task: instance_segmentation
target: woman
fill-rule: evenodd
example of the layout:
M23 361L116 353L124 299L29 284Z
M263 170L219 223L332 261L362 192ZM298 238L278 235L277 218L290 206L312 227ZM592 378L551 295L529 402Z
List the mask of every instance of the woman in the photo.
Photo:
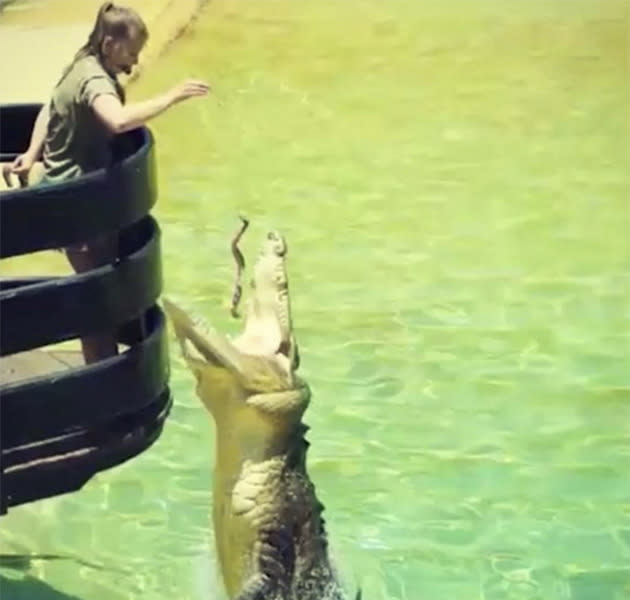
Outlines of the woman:
M138 57L148 38L147 28L140 16L132 9L107 2L101 6L93 29L86 44L81 47L55 87L49 104L44 106L37 117L27 151L16 158L11 167L11 172L25 178L41 155L45 171L42 183L52 183L66 180L111 165L111 142L114 135L139 127L179 102L194 97L207 95L209 88L205 82L190 80L182 82L163 94L142 102L125 104L125 93L117 78L120 73L129 74L138 61ZM75 272L80 273L113 262L116 256L116 235L107 235L67 249L66 254ZM109 332L81 339L85 363L92 363L117 354L116 337Z

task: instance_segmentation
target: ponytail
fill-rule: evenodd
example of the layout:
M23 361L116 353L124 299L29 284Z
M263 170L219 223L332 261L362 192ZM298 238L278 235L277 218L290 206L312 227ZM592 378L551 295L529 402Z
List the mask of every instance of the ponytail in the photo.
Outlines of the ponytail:
M102 50L103 42L108 35L115 40L128 39L135 34L148 39L148 30L142 18L131 8L116 5L112 2L104 2L99 8L93 28L85 44L79 48L72 61L62 75L62 80L71 69L77 61L88 56L95 56L102 62Z
M90 34L86 43L79 49L74 58L73 62L90 55L101 58L101 47L106 34L106 26L108 13L113 11L114 7L114 2L106 2L101 5L98 11L94 26Z

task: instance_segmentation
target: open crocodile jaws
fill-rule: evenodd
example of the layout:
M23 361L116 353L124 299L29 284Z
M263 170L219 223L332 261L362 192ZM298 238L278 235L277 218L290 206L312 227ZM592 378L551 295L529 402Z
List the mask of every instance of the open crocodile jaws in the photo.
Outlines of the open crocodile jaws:
M296 343L293 336L285 265L286 245L282 237L272 231L265 241L254 271L244 333L232 340L194 320L173 302L165 299L164 304L187 364L197 380L197 394L213 417L216 427L213 517L218 558L228 596L232 600L343 600L344 596L329 559L322 510L306 470L307 441L303 438L307 428L301 421L310 399L310 388L295 372L298 364Z

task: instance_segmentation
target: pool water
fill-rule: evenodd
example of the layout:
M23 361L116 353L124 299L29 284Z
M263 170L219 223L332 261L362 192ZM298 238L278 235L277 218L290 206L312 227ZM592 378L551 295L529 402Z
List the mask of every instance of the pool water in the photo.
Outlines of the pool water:
M154 122L159 164L160 199L155 212L162 226L166 291L230 334L241 327L228 313L234 267L228 245L242 212L253 222L241 246L250 263L267 228L279 228L288 239L292 300L304 376L311 385L309 470L322 500L335 558L350 590L362 586L365 600L618 600L630 598L630 232L629 7L617 1L493 2L334 0L214 0L188 32L131 91L131 99L148 97L187 76L208 79L216 92L211 98L182 104ZM82 492L11 510L2 520L1 552L55 554L68 558L36 560L0 569L0 598L39 600L197 600L224 597L216 574L210 521L213 426L194 393L192 380L172 343L174 411L159 442L140 458L96 477Z

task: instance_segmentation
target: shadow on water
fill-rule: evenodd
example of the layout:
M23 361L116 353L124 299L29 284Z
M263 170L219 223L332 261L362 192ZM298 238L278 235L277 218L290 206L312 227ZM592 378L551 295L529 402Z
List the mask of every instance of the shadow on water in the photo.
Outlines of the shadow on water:
M15 3L18 0L0 0L0 13L4 7L5 8L10 5Z
M79 597L61 592L55 589L43 581L27 575L17 579L8 578L0 574L0 597L3 600L81 600Z
M90 562L71 555L55 554L0 554L0 568L18 574L15 578L7 576L0 571L0 600L82 600L81 598L57 590L45 582L28 574L33 565L33 561L69 561L79 566L97 570L124 573L124 571Z
M615 600L621 600L630 597L630 569L615 569L610 571L598 572L587 572L576 574L569 578L569 582L571 593L572 600L602 600L606 599Z

